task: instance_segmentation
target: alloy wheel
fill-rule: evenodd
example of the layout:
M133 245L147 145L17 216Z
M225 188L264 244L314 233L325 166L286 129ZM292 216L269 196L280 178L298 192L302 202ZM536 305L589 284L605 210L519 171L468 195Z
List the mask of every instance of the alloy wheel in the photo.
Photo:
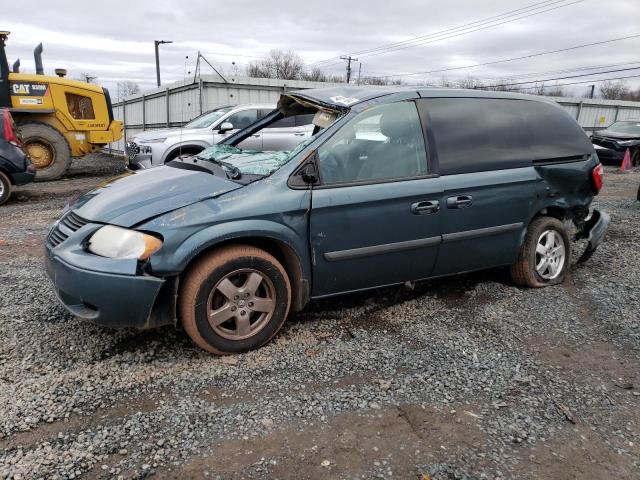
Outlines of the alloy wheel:
M566 251L563 239L561 235L558 231L549 229L543 232L538 239L535 256L536 266L536 271L540 277L546 280L552 280L558 277L562 272L566 259Z
M232 340L241 340L254 336L268 324L276 308L276 299L275 288L271 280L265 274L253 269L241 269L232 272L223 277L215 286L208 297L207 310L208 320L211 327L221 337Z

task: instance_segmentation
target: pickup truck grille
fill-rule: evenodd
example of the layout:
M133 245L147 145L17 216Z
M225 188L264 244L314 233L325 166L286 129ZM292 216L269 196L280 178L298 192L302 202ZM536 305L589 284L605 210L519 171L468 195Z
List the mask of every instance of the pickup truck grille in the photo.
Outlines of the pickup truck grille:
M131 160L135 159L136 157L140 152L140 147L134 142L127 142L125 149L125 153L126 153L128 159Z
M47 245L51 248L55 248L67 239L70 234L80 229L80 228L88 223L88 221L70 211L59 221L49 234L46 241Z

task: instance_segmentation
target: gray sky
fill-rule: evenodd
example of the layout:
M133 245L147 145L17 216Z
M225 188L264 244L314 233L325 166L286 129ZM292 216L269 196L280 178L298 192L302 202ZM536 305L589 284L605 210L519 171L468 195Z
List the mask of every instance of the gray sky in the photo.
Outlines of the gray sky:
M173 44L161 46L162 83L180 80L193 69L198 49L215 65L232 75L234 60L241 75L247 63L273 49L294 50L308 63L364 50L480 20L540 2L535 0L459 0L439 1L397 0L392 2L373 0L363 1L325 0L321 2L235 0L230 2L195 0L180 1L166 0L112 1L104 8L93 7L89 2L30 0L27 11L23 2L8 2L3 8L0 29L12 31L7 47L10 64L20 56L23 71L34 71L32 50L38 42L43 41L45 71L52 74L55 67L66 67L73 78L85 71L98 77L98 83L111 88L120 80L132 80L145 89L155 86L153 39L174 40ZM582 0L564 7L475 32L389 53L361 58L363 75L380 75L422 71L470 65L616 38L640 33L640 0ZM500 78L516 75L634 62L639 63L605 68L600 70L640 67L640 37L608 44L523 60L448 72L445 77L452 80L472 75L481 78ZM438 81L443 73L398 77L411 83L427 79ZM326 73L344 73L344 61L324 67ZM583 73L569 72L562 74L547 73L534 77L541 79ZM640 75L640 69L599 76ZM550 9L576 0L564 0L544 7ZM640 86L637 78L628 80L631 85ZM586 77L557 82L586 81ZM202 73L213 73L205 66ZM586 86L572 87L585 90Z

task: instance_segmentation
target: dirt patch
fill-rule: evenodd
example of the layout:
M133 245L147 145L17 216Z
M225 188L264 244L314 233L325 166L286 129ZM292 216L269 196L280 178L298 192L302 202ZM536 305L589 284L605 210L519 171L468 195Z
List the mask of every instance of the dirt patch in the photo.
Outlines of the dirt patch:
M193 458L181 468L157 470L158 477L171 479L201 478L218 473L229 479L256 478L339 479L360 477L376 470L384 478L391 476L398 478L417 478L422 472L413 467L418 459L424 460L425 454L435 463L457 452L473 447L481 441L482 434L475 424L475 419L463 414L457 415L432 407L424 407L417 405L404 405L400 407L360 414L345 414L337 417L327 424L321 424L302 430L291 428L280 430L261 438L235 439L216 442L211 445L207 453Z

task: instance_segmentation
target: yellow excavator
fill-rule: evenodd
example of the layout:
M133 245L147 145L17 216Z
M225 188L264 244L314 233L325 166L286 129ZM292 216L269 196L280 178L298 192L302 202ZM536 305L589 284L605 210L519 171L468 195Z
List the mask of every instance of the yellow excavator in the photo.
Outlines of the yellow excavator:
M10 32L0 31L0 107L8 107L20 130L24 146L37 170L36 181L54 180L62 176L70 165L72 157L79 157L99 149L109 143L119 140L123 134L123 123L113 118L113 110L108 90L96 85L64 78L67 70L55 69L56 76L45 76L42 61L42 44L38 45L34 51L36 74L20 73L19 58L10 71L4 46Z

